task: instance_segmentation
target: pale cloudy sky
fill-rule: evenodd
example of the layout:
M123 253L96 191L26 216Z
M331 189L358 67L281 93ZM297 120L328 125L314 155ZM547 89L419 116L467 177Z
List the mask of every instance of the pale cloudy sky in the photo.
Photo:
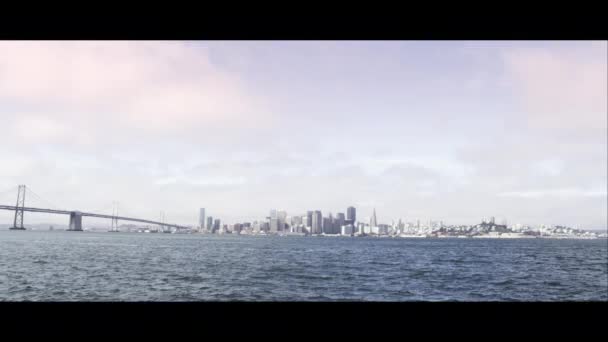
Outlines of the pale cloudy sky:
M154 220L163 209L168 221L195 225L199 206L229 222L265 217L272 207L296 214L315 209L335 213L355 205L360 218L368 217L375 206L380 221L441 219L449 223L477 223L483 217L505 218L510 222L578 225L583 228L601 228L607 225L607 42L464 42L330 42L233 41L227 42L118 42L4 41L0 43L0 204L14 204L16 191L5 191L23 183L59 208L111 211L112 201L119 201L122 213ZM26 222L66 222L66 217L26 214ZM9 223L13 213L0 212L0 220ZM46 206L33 197L26 205Z

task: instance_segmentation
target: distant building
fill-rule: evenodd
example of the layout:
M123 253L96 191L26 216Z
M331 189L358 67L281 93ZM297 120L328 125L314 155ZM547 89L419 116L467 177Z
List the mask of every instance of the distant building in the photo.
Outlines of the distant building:
M370 220L370 227L376 227L378 226L377 221L375 207L373 210L373 214Z
M322 229L323 219L321 211L316 210L312 214L312 219L311 232L314 234L318 234L322 233Z
M206 222L206 229L211 232L213 232L213 218L212 216L208 216Z
M344 235L349 236L353 234L354 233L352 225L347 225L345 226L341 226L341 235Z
M351 206L347 208L347 215L346 219L350 221L350 223L354 225L356 221L356 209L353 207Z
M308 211L307 214L307 224L306 226L310 228L311 226L312 228L312 221L313 215L313 211Z
M274 233L278 232L279 220L276 218L271 217L270 220L270 232Z
M286 221L287 215L286 211L278 211L277 213L278 227L278 231L282 231L285 230Z
M328 234L332 234L333 230L333 228L331 215L330 213L330 217L327 217L323 218L322 223L323 221L322 228L322 233Z
M302 223L304 227L310 228L312 224L312 215L311 213L311 218L309 219L308 215L302 217Z
M216 219L214 220L213 229L215 231L219 231L221 227L221 223L220 219Z
M199 227L201 230L205 228L205 208L200 208L199 213Z
M265 232L268 232L270 229L269 222L261 222L260 225L260 229Z
M292 216L291 219L291 225L293 226L297 226L302 224L303 222L303 217L301 216Z
M341 232L341 227L347 224L344 222L346 221L344 213L337 213L335 221L335 229L334 233L336 234L340 234Z

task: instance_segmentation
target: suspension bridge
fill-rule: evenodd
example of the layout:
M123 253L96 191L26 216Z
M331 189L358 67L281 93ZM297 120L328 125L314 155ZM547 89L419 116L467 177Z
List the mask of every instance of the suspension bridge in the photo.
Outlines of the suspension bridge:
M138 218L119 216L117 214L117 210L113 210L113 214L104 214L72 210L63 210L47 208L25 207L26 188L29 193L34 193L24 185L18 185L16 205L0 205L0 210L15 211L13 225L8 229L13 230L25 230L24 223L24 212L43 213L65 215L69 216L69 231L83 231L82 226L82 217L88 217L99 218L112 220L112 227L113 231L117 231L118 225L118 220L123 221L134 222L157 225L163 228L188 229L188 227L180 225Z

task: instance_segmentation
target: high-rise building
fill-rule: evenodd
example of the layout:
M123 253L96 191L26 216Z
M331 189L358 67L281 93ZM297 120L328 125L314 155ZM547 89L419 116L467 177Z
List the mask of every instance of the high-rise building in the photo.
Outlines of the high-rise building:
M296 216L292 216L291 219L291 224L292 226L296 226L301 225L303 221L303 217L298 215Z
M345 217L344 213L337 213L335 224L335 233L341 233L341 228L346 224L345 221Z
M370 221L370 227L375 227L379 226L377 224L376 212L374 207L373 212L373 214Z
M211 232L213 232L213 218L212 216L208 216L207 218L206 225L206 229Z
M323 219L321 211L316 210L312 214L312 221L311 232L314 234L318 234L322 233L322 229Z
M347 208L347 220L348 220L354 225L356 221L356 210L353 206Z
M312 227L312 221L313 215L313 211L307 211L307 227Z
M277 213L278 227L278 231L282 231L285 229L286 221L287 214L286 211L278 211Z
M276 218L272 218L271 216L270 221L270 232L276 233L277 231L278 233L278 226L279 220Z
M322 233L328 234L332 234L333 232L332 218L330 213L330 217L327 217L323 218L322 223L323 221L322 228Z
M277 211L276 209L272 209L271 211L270 209L270 218L277 218Z
M214 230L215 231L219 230L221 226L221 222L220 219L215 219L214 222L213 226Z
M205 228L205 208L200 208L199 213L199 229L201 229L201 230Z

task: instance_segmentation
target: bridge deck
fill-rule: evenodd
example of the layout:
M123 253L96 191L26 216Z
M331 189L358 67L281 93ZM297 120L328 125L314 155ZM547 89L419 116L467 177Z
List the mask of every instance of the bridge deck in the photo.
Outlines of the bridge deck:
M161 222L142 219L110 215L92 213L76 211L59 210L51 209L39 208L27 207L23 207L23 211L44 213L69 215L74 212L78 213L82 216L91 217L112 219L116 219L122 221L127 221L145 223L168 227L171 227L181 229L187 229L188 227L183 226L174 224L170 224ZM18 207L14 206L4 205L0 205L0 210L5 210L16 211Z

